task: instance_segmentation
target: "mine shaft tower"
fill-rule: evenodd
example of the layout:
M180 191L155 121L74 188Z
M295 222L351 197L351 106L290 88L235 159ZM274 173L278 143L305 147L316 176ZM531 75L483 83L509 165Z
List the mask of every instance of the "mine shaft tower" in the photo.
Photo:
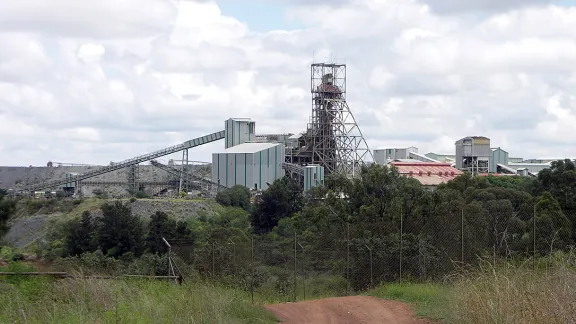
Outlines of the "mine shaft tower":
M309 164L317 164L323 166L326 174L337 173L352 177L359 173L359 169L369 159L373 160L373 156L351 111L346 101L346 65L333 63L312 63L311 68L312 113L306 132L299 139L299 143L292 153L287 155L288 162L304 165Z

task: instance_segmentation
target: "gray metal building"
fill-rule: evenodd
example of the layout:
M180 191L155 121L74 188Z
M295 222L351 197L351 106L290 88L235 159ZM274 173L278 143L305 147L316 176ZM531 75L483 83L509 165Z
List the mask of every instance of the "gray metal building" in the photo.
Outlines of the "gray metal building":
M386 165L390 161L395 160L410 159L410 153L418 153L418 149L415 147L410 147L406 148L398 148L378 149L373 150L374 160L377 164Z
M443 163L454 163L455 161L455 155L453 154L440 154L432 152L425 154L425 156Z
M284 176L284 171L281 166L285 159L285 148L283 144L279 143L243 143L225 149L212 155L212 181L227 187L232 187L235 185L242 185L248 187L249 189L264 190L268 188L268 184Z
M494 173L498 172L498 165L508 166L509 162L509 153L501 148L499 147L497 148L492 148L492 157L490 167L490 173Z
M482 136L469 136L456 141L455 145L456 151L456 159L455 164L457 169L470 172L474 174L485 173L489 173L492 162L492 150L490 146L490 139Z
M314 187L321 185L324 185L324 168L320 165L309 165L304 167L304 177L303 181L304 187L304 191L307 191Z

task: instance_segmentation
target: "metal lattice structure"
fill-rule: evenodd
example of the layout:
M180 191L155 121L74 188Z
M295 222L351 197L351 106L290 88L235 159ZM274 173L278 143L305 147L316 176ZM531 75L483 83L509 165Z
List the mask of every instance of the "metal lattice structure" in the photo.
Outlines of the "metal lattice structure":
M206 195L215 196L219 190L226 189L226 187L213 182L195 174L187 168L178 169L169 165L165 165L155 160L151 160L150 163L154 166L165 171L174 177L174 181L179 183L180 192L182 188L191 189L203 191Z
M128 171L127 176L129 191L133 194L140 190L139 181L139 164L135 164L128 167Z
M359 173L359 168L366 163L369 159L373 160L373 156L353 115L346 101L346 65L333 63L313 63L311 68L312 115L306 132L300 137L298 145L291 152L287 152L287 162L304 165L309 164L317 164L324 167L326 175L333 173L339 173L349 177L352 177Z

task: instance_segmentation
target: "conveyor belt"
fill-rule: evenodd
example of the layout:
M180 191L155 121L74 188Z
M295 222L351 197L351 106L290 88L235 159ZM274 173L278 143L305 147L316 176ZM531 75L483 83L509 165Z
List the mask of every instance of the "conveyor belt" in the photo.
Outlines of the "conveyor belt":
M79 181L97 176L147 161L195 147L218 140L223 139L225 135L225 130L197 138L187 141L181 144L170 147L154 152L136 157L91 171L69 178L56 180L35 184L28 187L28 191L35 191L43 189L57 187L69 183Z

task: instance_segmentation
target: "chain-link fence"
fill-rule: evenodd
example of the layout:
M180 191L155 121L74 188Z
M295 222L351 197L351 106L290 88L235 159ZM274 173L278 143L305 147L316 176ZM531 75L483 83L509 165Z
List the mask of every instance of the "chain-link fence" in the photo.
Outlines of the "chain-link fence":
M482 261L524 263L531 260L534 267L557 251L568 251L573 247L576 230L571 224L576 224L576 211L539 210L535 207L521 212L488 211L469 205L463 209L450 209L442 213L426 213L422 211L395 215L383 214L380 221L366 223L358 219L298 230L296 226L286 226L267 234L251 235L239 230L211 234L210 239L199 240L187 245L173 245L173 252L181 270L190 278L201 278L249 291L256 299L269 302L279 302L355 294L374 287L383 282L442 280L465 269L472 270Z

